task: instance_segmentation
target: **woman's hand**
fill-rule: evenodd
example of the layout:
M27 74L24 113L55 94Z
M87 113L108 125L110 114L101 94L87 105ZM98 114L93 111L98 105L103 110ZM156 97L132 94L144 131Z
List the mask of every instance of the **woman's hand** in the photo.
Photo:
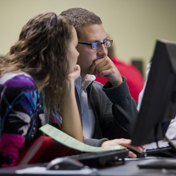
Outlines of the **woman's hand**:
M68 75L68 80L73 81L75 81L80 75L80 66L78 65L76 65L73 72L70 72Z

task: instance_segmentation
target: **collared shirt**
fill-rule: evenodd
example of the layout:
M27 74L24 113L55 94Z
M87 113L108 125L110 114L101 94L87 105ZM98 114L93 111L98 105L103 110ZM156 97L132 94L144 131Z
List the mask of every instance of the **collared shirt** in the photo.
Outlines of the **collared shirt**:
M93 75L86 75L85 79L82 82L82 78L80 77L76 80L75 81L76 90L77 90L79 96L81 107L81 116L82 120L83 132L84 137L88 139L92 137L94 132L95 123L95 119L93 111L90 106L88 101L87 92L87 88L90 84L91 82L95 80L95 76Z

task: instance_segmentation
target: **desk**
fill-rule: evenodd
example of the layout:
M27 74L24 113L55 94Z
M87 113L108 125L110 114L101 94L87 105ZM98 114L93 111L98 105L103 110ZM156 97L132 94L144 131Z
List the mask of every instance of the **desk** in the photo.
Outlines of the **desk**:
M140 169L137 165L147 160L151 160L151 158L134 159L130 159L128 158L126 159L125 160L125 164L121 165L108 167L104 168L99 168L96 173L90 174L89 175L109 176L115 176L113 175L120 176L171 176L176 175L176 167L174 170L154 169ZM15 174L16 170L23 169L28 167L43 166L43 164L39 165L33 164L29 165L23 166L17 166L9 168L4 168L0 169L0 176L19 176L23 174ZM42 176L58 175L62 175L64 174L61 174L57 171L55 171L55 174L47 173L47 171L46 170L45 174L38 173L40 174L24 174L27 176ZM146 148L156 148L156 144L154 143L153 143L146 145ZM163 147L168 145L168 143L163 141L160 141L159 144L160 147ZM68 173L64 175L66 175L69 176L74 175ZM78 174L74 174L78 176L82 174L80 173ZM174 144L176 145L176 140Z
M155 169L140 169L137 165L147 159L138 159L140 160L136 160L126 161L124 165L113 167L102 169L98 170L99 175L104 176L122 176L167 176L171 175L170 176L176 175L176 169L174 170Z
M139 169L138 164L138 163L142 162L146 159L139 159L135 160L131 160L125 161L125 164L117 166L108 167L99 169L98 170L96 174L88 174L91 175L110 176L116 175L117 176L171 176L176 175L176 169L174 170L155 169ZM0 169L0 176L13 176L22 175L20 174L15 174L15 172L17 169L21 169L26 167L27 166L21 167L23 166L19 167L15 166L17 167L6 168ZM39 173L41 174L24 174L27 176L47 176L51 175L46 173L44 174ZM37 165L27 165L31 167ZM67 174L67 176L70 176L70 174ZM59 174L57 171L57 173L58 176ZM77 174L75 175L79 175L81 174ZM56 174L51 174L54 175L56 175ZM149 159L147 159L147 160L151 160ZM71 175L73 175L72 173Z

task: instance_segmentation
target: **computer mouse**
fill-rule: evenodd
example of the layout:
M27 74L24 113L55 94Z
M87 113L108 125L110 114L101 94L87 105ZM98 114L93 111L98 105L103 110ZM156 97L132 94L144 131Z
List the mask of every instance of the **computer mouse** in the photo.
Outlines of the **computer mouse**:
M145 153L144 152L142 153L137 152L137 151L130 148L129 151L132 151L135 155L136 153L137 158L145 158Z
M48 163L46 167L47 170L79 170L83 168L84 168L84 164L76 160L69 158L57 158L53 160Z

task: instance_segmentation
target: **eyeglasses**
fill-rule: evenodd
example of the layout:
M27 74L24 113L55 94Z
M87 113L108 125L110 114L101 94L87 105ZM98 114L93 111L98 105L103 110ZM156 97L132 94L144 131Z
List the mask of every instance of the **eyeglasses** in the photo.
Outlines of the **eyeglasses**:
M104 44L105 48L107 48L111 47L111 46L113 42L113 40L107 39L105 41L101 42L94 42L90 43L82 42L77 42L80 44L90 45L91 47L91 49L96 50L100 49L102 44Z

